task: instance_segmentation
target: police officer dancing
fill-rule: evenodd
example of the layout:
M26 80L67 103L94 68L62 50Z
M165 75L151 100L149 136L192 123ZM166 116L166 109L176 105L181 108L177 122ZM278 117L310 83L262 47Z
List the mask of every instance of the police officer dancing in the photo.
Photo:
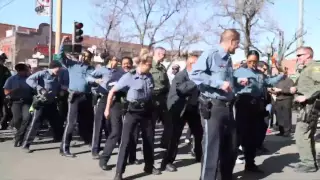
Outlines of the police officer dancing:
M67 157L75 157L75 155L70 152L70 145L72 138L72 134L74 130L77 121L79 120L79 131L80 135L83 139L86 144L90 144L92 139L93 121L93 113L92 100L91 89L86 79L94 69L90 64L92 57L92 52L86 51L83 53L81 61L77 61L75 58L70 56L64 52L64 43L67 37L63 37L59 53L60 57L60 62L68 69L69 75L69 100L68 108L67 121L61 145L60 150L60 154Z
M150 173L157 175L162 173L153 166L154 162L154 133L152 117L152 104L151 97L154 86L151 74L149 73L152 63L151 57L146 57L141 59L139 64L136 70L132 70L121 77L120 79L110 91L108 95L107 103L105 111L105 115L107 118L110 114L110 111L112 100L115 95L115 93L125 88L128 88L127 96L127 100L129 101L128 109L123 122L123 127L120 146L119 150L115 180L123 180L122 175L125 171L126 163L128 158L129 152L130 137L133 136L134 130L139 123L142 134L143 144L143 152L145 163L144 172L152 174Z
M203 154L200 180L216 180L217 176L217 171L220 170L222 180L231 180L237 154L236 142L235 120L234 122L232 107L232 101L234 97L233 86L234 88L233 77L233 72L232 61L230 55L234 54L239 45L240 35L235 29L228 29L223 32L220 38L220 46L216 49L207 51L202 53L198 60L193 66L189 76L200 88L200 95L199 99L201 116L204 120L204 127ZM220 163L220 168L217 167Z

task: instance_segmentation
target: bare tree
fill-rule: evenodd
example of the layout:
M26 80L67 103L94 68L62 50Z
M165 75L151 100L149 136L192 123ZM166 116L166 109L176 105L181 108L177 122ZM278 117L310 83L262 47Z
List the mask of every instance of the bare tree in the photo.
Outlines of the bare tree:
M0 0L0 10L1 10L15 1L16 0Z
M168 21L178 14L181 10L187 6L187 0L130 0L127 8L126 15L129 19L128 22L132 21L135 32L132 32L132 37L137 38L141 45L147 45L150 49L154 45L158 43L166 41L171 38L173 38L172 34L169 33L162 37L160 37L160 31L164 29ZM146 43L147 39L150 42Z
M113 37L114 33L119 34L118 31L120 31L120 25L122 21L123 16L123 12L125 9L128 3L128 1L120 0L94 0L93 2L96 8L99 10L100 17L97 23L97 24L102 30L104 34L105 42L104 40L103 44L108 51L110 49L108 41L111 39L118 39L118 37L115 38Z
M278 62L280 62L290 55L294 53L297 49L298 47L292 49L292 45L294 45L300 37L303 37L307 33L306 31L301 34L300 31L297 31L290 40L286 40L285 37L284 31L279 28L278 27L277 32L278 32L276 37L279 39L277 48L275 45L276 44L271 45L272 49L276 49L278 52Z
M241 45L240 47L244 50L246 55L250 48L254 48L261 53L263 53L255 44L255 39L258 34L262 34L262 30L267 26L265 21L263 21L263 13L268 4L272 4L272 2L268 0L223 0L219 2L219 7L222 7L222 12L215 14L221 17L227 18L231 21L233 28L237 29L242 35ZM227 29L225 24L220 24L219 27L223 29ZM264 28L260 27L264 26Z
M196 25L197 25L195 21L191 22L190 22L188 18L188 14L186 12L186 14L182 16L182 18L178 20L178 22L173 26L175 30L172 34L173 37L168 40L172 50L176 53L171 54L174 56L180 57L184 54L182 53L188 50L192 44L193 45L199 42L203 39L201 36L200 28L197 28Z

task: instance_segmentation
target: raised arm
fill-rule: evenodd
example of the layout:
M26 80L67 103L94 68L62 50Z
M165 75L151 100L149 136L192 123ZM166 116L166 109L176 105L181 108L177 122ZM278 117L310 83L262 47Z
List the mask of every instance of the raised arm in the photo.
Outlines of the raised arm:
M57 60L61 63L66 67L68 68L73 66L74 65L78 63L76 60L70 59L66 56L64 49L64 43L67 38L69 38L68 36L64 36L61 42L58 54L59 56L59 58Z

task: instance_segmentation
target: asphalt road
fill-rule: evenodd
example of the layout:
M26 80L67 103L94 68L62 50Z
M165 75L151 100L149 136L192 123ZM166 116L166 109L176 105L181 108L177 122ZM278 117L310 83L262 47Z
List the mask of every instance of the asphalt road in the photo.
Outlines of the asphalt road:
M59 143L48 143L51 138L40 140L37 144L30 147L35 150L33 153L27 154L19 148L14 148L11 140L0 143L0 180L112 180L115 172L115 167L110 171L102 171L98 165L98 161L91 158L90 150L88 146L82 146L81 142L75 141L75 146L70 150L77 154L77 158L71 159L66 158L59 155ZM265 142L265 146L270 150L269 154L257 156L256 160L257 164L266 172L261 176L243 174L244 164L236 165L234 173L237 178L243 180L256 180L260 179L275 180L304 180L320 180L320 172L308 174L298 174L293 171L293 167L298 161L298 155L292 138L277 137L273 135L268 135ZM161 175L157 176L150 175L146 176L143 172L143 164L128 166L124 175L128 179L159 180L198 180L200 173L200 163L195 164L193 159L188 152L188 147L186 143L181 143L181 147L177 159L176 166L179 167L178 172L165 172ZM162 148L155 148L156 165L158 168L160 160ZM11 131L1 131L0 136L9 138L13 136ZM117 158L117 151L116 149L110 161L110 165L115 165ZM137 151L138 159L142 159L141 151ZM157 129L157 134L161 133L162 129ZM159 140L159 134L155 137Z

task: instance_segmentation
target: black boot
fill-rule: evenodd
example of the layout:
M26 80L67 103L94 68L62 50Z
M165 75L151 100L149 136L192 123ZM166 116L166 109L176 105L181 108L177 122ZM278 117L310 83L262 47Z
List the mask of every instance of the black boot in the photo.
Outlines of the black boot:
M63 156L72 158L77 157L73 154L71 153L70 152L69 148L64 148L66 149L60 148L60 155Z

